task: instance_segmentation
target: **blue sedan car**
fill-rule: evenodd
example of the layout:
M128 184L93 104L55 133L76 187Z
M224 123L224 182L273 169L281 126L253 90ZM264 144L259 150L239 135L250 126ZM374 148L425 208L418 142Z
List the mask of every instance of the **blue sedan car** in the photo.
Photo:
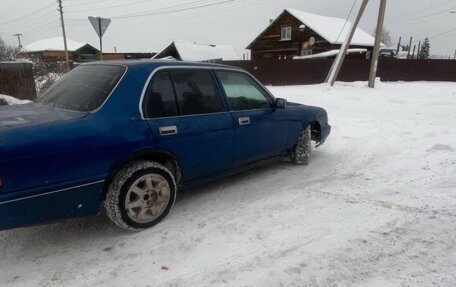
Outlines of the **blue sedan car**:
M212 64L158 61L120 61L84 64L74 69L55 84L35 103L12 106L0 107L0 229L7 229L65 218L96 215L103 206L109 218L121 228L139 230L151 227L161 221L169 212L181 187L196 185L273 160L286 159L297 164L309 163L312 140L321 145L330 133L327 112L321 108L289 103L283 99L273 97L256 79L242 69Z

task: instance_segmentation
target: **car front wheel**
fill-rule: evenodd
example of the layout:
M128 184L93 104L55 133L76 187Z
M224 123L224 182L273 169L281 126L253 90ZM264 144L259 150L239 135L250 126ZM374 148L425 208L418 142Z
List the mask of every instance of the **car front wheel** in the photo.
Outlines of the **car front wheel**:
M293 163L300 165L308 165L310 161L311 149L311 127L309 124L301 133L294 147L292 154L292 159Z
M160 222L170 211L175 201L177 189L176 182L172 173L164 166L155 162L145 161L138 161L129 164L119 171L115 176L109 187L105 202L105 207L107 215L114 223L122 228L132 230L142 230L153 226Z

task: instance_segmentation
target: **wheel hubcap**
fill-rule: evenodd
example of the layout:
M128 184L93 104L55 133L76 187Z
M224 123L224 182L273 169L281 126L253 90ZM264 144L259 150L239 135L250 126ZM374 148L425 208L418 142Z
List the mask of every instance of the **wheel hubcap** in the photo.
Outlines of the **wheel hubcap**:
M140 223L148 223L156 219L165 211L170 199L170 187L166 179L160 175L156 174L148 174L140 177L132 184L126 196L125 204L125 208L129 217L134 221Z

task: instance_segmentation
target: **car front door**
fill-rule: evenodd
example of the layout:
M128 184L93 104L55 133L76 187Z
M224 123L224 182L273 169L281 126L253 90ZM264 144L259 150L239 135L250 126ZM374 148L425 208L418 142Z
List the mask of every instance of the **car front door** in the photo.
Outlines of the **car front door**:
M274 108L274 99L248 74L236 71L226 70L217 70L216 74L223 89L226 97L229 108L233 117L235 128L235 159L237 166L242 164L281 155L284 151L286 146L288 129L286 110Z
M175 69L163 70L156 73L151 80L144 97L143 106L144 115L151 129L156 146L175 155L180 162L183 172L184 182L217 173L230 167L234 159L234 127L232 118L223 101L216 84L212 71L208 69Z

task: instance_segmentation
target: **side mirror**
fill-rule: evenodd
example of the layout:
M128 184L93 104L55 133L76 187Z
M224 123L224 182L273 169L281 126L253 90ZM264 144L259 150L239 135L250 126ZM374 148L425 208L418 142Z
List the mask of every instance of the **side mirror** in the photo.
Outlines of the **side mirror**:
M274 107L277 108L282 108L282 109L287 107L287 100L282 98L276 98L274 103Z

